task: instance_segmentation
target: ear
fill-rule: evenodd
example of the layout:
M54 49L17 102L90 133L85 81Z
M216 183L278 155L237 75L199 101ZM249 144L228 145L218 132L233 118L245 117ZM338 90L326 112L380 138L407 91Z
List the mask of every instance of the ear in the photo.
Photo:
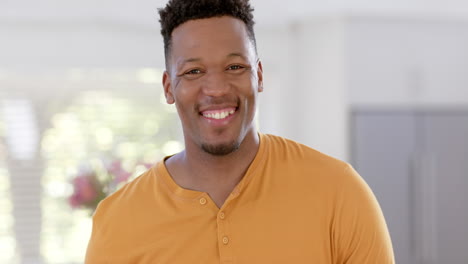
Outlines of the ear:
M257 66L257 70L258 86L258 92L263 92L263 69L262 64L260 60L258 60Z
M169 104L174 104L175 102L174 96L173 96L171 87L171 79L168 72L166 70L163 74L162 81L164 92L166 98L166 102Z

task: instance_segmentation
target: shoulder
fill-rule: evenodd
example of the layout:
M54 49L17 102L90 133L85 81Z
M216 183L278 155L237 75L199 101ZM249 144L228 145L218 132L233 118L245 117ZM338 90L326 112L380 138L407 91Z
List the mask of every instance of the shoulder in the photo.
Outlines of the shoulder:
M155 180L155 168L153 167L126 184L121 188L106 198L102 201L103 207L111 205L114 202L118 202L131 201L135 199L139 199L150 191L149 184Z
M304 169L323 170L339 172L345 172L349 169L350 165L343 161L328 155L308 146L287 138L269 134L262 134L262 139L267 146L267 155L272 159L287 165L301 166Z
M302 178L301 183L305 182L318 187L330 191L331 189L325 187L331 187L336 195L340 196L340 200L346 201L362 199L375 201L375 199L368 185L349 163L330 156L310 147L292 140L278 136L266 134L262 134L261 137L265 145L268 166L274 168L273 171L278 172L282 175L287 175L286 179L297 178Z
M300 178L302 183L308 183L308 186L315 186L335 195L336 201L340 203L353 202L356 204L366 201L376 204L376 200L371 190L365 181L352 166L348 163L323 153L317 150L292 140L277 136L271 135L263 135L263 138L268 145L268 155L270 155L270 163L288 176L287 179L296 178Z
M97 226L101 226L101 223L113 223L117 224L132 221L127 221L138 211L134 209L141 207L154 195L154 183L156 180L156 176L157 170L153 167L124 186L100 202L93 216L93 221Z

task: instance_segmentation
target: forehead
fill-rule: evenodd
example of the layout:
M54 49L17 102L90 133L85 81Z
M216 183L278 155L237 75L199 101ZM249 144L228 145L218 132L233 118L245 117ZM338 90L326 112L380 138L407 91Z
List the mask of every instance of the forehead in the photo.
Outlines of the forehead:
M202 19L191 20L175 28L172 34L171 60L176 63L180 60L185 60L189 58L199 58L219 56L228 56L228 54L237 53L242 54L247 57L254 55L254 49L247 32L247 29L243 21L229 16Z

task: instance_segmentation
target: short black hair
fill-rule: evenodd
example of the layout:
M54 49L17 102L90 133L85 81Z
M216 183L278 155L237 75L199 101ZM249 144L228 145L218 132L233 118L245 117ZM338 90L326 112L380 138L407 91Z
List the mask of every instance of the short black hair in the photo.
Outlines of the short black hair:
M248 35L252 42L256 52L256 41L253 27L255 23L253 19L253 13L254 9L250 6L249 0L170 0L164 8L158 9L160 17L161 31L164 41L164 51L167 67L171 44L171 36L174 29L187 21L206 18L226 16L230 16L241 20L245 23Z

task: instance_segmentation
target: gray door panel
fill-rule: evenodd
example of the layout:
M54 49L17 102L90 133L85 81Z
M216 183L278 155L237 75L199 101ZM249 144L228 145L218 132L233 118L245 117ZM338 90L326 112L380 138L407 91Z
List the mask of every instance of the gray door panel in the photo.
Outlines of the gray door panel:
M395 252L396 262L400 264L468 264L468 111L363 111L353 112L352 123L352 163L372 188L381 205L391 234Z
M432 164L427 164L428 167L434 168L436 177L436 191L434 195L436 199L436 218L435 222L437 246L437 255L438 263L459 264L464 264L468 263L468 199L467 191L468 185L468 114L456 113L428 113L423 116L425 133L424 143L425 141L424 153L431 157Z
M411 237L411 199L410 194L412 157L415 147L416 123L414 114L410 112L362 112L354 112L352 123L352 156L353 164L372 189L378 200L384 213L391 236L394 248L396 263L403 264L415 264L411 259L412 244Z

